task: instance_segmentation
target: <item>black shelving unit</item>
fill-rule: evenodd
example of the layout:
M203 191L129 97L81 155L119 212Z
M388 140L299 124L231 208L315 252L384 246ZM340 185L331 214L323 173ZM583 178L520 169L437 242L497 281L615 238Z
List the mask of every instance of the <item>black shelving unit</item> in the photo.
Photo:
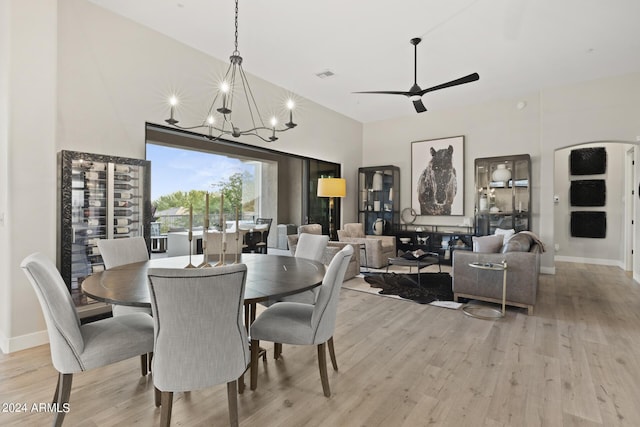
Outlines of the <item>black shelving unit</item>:
M506 229L513 229L517 232L531 229L531 159L528 154L516 155L475 159L475 226L477 235L485 235L494 234L497 228Z
M366 234L374 234L374 224L379 220L383 221L382 235L393 235L397 229L400 222L400 172L398 167L388 165L384 166L365 167L359 168L358 189L358 221L363 224Z

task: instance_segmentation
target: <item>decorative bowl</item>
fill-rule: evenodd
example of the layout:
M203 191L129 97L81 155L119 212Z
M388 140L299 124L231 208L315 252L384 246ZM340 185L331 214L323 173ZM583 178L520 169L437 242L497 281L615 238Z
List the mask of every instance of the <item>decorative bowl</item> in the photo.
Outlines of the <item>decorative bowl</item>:
M411 238L404 237L400 237L402 238L399 238L400 242L404 244L407 244L411 242Z

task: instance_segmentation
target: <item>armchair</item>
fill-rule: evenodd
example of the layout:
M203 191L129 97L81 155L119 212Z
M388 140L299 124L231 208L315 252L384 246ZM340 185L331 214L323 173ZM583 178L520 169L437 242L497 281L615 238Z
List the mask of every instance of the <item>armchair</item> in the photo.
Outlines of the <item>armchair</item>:
M301 234L306 233L320 235L322 234L322 226L319 224L310 224L306 225L302 225L298 227L298 234L288 235L287 237L289 249L292 255L295 255L300 233ZM359 245L355 244L351 244L354 250L354 253L349 262L347 270L345 274L344 280L348 280L360 274L360 267L361 263ZM329 241L322 257L321 262L328 266L337 253L350 243L343 242Z
M365 246L366 259L361 264L371 268L382 268L388 264L388 259L396 256L396 241L395 236L379 236L365 235L363 223L346 223L344 228L338 231L338 238L340 242L364 244Z
M500 263L506 260L507 268L506 305L526 308L529 315L532 315L537 296L540 257L540 253L544 251L544 246L533 233L524 231L516 234L503 245L502 236L473 237L480 247L477 252L455 251L453 256L452 271L452 285L455 302L460 297L498 303L502 302L502 272L495 272L473 268L468 265L474 262ZM480 239L486 240L489 244L480 242Z

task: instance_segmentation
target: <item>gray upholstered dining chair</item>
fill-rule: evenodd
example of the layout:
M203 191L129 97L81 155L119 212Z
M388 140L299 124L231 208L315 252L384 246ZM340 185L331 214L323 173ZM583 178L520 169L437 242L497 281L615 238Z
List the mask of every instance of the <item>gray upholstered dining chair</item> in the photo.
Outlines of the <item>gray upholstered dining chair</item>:
M333 342L333 334L335 326L340 290L349 261L353 253L353 246L347 245L332 260L326 272L315 304L306 304L294 302L278 302L266 309L250 326L251 344L251 388L255 389L257 385L257 367L259 352L259 341L264 340L279 343L298 345L317 345L319 368L324 394L327 397L331 396L327 373L325 344L328 344L330 356L334 370L338 369Z
M330 236L304 233L300 235L294 256L300 258L311 259L320 262L322 262L325 250L329 241L329 237Z
M102 239L98 241L97 245L104 264L105 269L109 269L123 265L139 262L149 261L149 256L145 239L142 237L130 237L132 238L109 239ZM113 305L112 310L114 316L121 314L128 314L132 312L144 312L150 314L150 309L142 307L131 307L119 305Z
M322 262L325 250L329 240L329 236L303 233L299 238L294 257L300 258L311 259L318 262ZM310 304L314 304L317 298L319 287L314 288L314 289L287 296L281 298L280 301L298 302Z
M242 263L213 268L189 269L170 269L152 268L148 270L150 293L154 323L155 347L153 362L153 381L156 388L156 406L161 405L161 426L168 426L170 422L173 396L174 392L198 390L226 382L231 425L238 426L237 395L236 380L242 376L250 360L247 333L243 321L244 296L247 267Z
M103 261L105 269L109 269L123 265L139 262L149 261L149 256L145 239L142 237L130 237L132 238L109 239L102 239L98 241L97 245ZM112 313L114 317L137 312L151 315L151 308L141 307L135 307L119 305L112 305ZM148 373L149 365L153 356L152 352L148 354L141 355L141 372L144 377Z
M71 389L73 374L114 363L151 352L153 348L153 319L146 314L136 313L101 320L81 325L70 294L60 274L51 260L41 253L34 253L23 259L21 266L33 287L43 310L48 332L52 362L59 375L53 401L61 409L68 405ZM54 426L61 426L66 413L62 410L55 413Z

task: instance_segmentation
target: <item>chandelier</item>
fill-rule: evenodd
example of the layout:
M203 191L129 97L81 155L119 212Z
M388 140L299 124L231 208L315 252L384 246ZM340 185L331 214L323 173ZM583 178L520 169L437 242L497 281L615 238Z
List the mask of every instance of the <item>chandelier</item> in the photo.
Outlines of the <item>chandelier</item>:
M169 98L170 110L170 118L164 121L170 125L180 129L187 130L204 128L208 130L206 137L214 141L225 135L230 135L236 138L245 135L255 136L266 142L272 142L277 140L276 133L287 131L297 126L293 121L294 102L290 99L285 103L289 113L289 121L282 127L278 128L278 120L274 115L270 120L270 126L266 125L259 110L242 66L243 59L238 49L238 0L235 0L235 48L230 57L230 63L224 75L223 80L208 109L205 119L199 124L192 126L181 126L174 116L178 100L175 94ZM238 94L238 98L246 102L248 109L247 114L251 120L251 125L243 130L232 118L234 101L236 93L240 92L241 87L244 96ZM239 77L239 81L235 80Z

